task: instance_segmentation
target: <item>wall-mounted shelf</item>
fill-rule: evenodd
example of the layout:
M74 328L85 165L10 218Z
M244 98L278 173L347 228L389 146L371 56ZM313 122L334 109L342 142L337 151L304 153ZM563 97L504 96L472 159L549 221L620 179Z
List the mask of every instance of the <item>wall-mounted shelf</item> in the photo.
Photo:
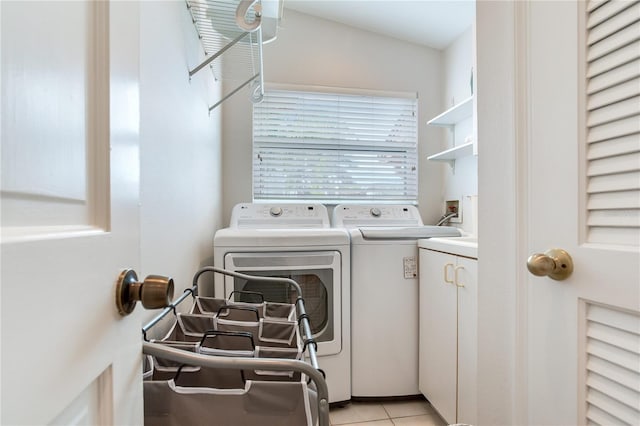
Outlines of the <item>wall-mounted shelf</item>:
M451 128L461 121L472 116L473 112L473 95L430 120L427 124L429 125L447 127Z
M473 154L473 142L467 142L467 143L460 145L427 157L428 160L439 161L453 161L459 158L468 156Z
M455 134L456 127L460 122L473 116L473 96L470 97L457 104L430 120L427 124L433 126L445 127L450 129L453 135L454 144L456 139ZM455 147L437 153L427 157L428 160L435 161L440 161L447 162L451 167L455 174L455 163L456 159L474 154L474 142L466 142Z
M446 150L427 157L428 160L446 162L450 165L453 170L455 170L455 161L459 158L468 156L473 155L473 142L468 142L463 144Z
M253 0L186 0L187 7L191 13L192 19L204 49L206 57L204 61L189 71L189 78L208 66L211 70L216 81L224 79L236 84L226 84L220 100L208 108L211 111L245 86L250 85L250 98L252 102L260 102L264 94L262 49L263 39L263 24L267 23L269 40L275 38L275 32L281 11L281 1L276 2L275 10L272 6L262 7L261 1Z

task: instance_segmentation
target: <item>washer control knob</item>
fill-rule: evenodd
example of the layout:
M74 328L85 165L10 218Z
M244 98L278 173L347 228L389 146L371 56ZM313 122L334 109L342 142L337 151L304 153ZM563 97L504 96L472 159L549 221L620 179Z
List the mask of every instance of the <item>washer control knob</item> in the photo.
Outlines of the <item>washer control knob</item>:
M381 212L379 208L375 208L375 207L370 209L370 214L375 217L379 217L381 216Z
M281 215L283 211L282 208L278 207L271 207L269 212L271 216L277 217Z

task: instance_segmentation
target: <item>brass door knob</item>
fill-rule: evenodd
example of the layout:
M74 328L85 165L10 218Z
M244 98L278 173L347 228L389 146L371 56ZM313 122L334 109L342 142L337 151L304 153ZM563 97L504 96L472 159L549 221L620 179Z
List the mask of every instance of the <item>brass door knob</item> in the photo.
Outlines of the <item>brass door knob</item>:
M138 282L138 278L134 270L124 270L120 275L117 283L116 292L116 305L120 314L124 316L130 314L133 310L137 302L141 301L144 308L149 309L154 309L163 308L170 305L173 297L174 289L174 283L172 278L158 275L150 275L145 278L143 282Z
M539 253L532 254L527 261L527 268L533 275L540 276L548 276L555 280L563 280L569 277L573 271L573 262L571 256L565 251L561 249L550 249L543 254Z

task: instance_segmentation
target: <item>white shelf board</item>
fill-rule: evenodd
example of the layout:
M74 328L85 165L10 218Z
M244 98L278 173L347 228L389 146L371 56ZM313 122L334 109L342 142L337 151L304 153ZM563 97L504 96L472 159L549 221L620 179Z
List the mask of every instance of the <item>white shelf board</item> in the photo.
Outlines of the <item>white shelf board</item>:
M473 112L473 95L463 101L430 120L427 124L435 126L453 127L454 125L463 120L472 116Z
M437 161L447 161L452 162L459 158L468 156L473 155L473 142L469 142L464 144L456 146L447 150L437 153L427 157L428 160Z

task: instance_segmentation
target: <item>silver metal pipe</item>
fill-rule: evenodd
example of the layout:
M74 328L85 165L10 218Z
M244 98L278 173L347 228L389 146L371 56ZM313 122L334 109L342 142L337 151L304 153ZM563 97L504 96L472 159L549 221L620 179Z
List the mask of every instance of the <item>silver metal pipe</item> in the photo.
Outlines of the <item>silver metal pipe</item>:
M190 290L185 290L181 296L170 304L169 306L163 309L164 310L142 328L143 334L146 338L146 332L148 331L169 313L175 310L175 307L188 297L189 293L190 294L194 295L196 290L195 284Z
M252 81L260 75L258 74L257 74L252 77L239 86L216 103L213 106L209 107L209 112L210 112L227 99L236 93Z
M202 63L192 70L189 71L189 77L191 77L199 71L217 58L238 42L247 35L250 33L246 32L241 34L221 49L214 54L203 61Z

